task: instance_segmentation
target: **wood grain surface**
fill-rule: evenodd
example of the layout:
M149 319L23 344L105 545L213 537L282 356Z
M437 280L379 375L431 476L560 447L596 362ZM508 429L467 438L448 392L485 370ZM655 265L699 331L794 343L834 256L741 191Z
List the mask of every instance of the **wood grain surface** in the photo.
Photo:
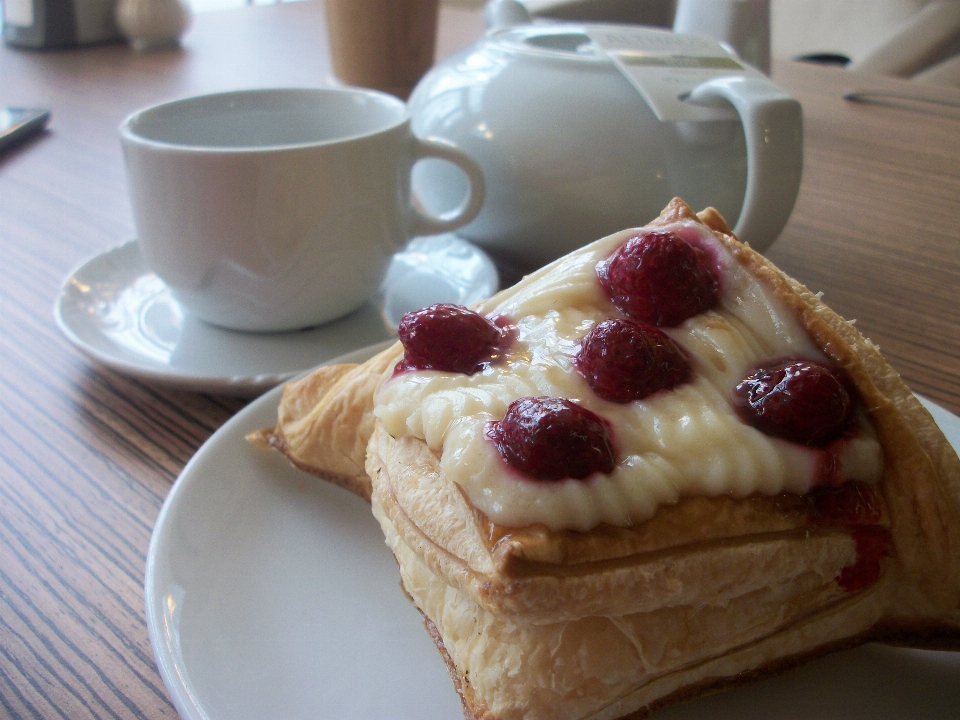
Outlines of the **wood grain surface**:
M773 76L804 104L805 164L800 193L789 223L767 256L814 291L823 291L826 303L846 318L856 320L859 330L874 341L912 389L955 413L960 412L960 150L960 107L904 101L861 103L842 99L845 91L862 88L909 93L924 92L932 98L960 104L960 90L911 86L907 82L857 77L841 69L780 62Z
M138 54L119 44L56 53L0 49L0 104L53 108L50 130L0 157L0 384L0 716L23 718L176 718L156 668L145 628L143 590L145 556L153 524L175 477L208 436L245 404L243 400L186 392L138 381L93 364L73 348L53 323L52 307L64 277L84 259L135 237L116 128L126 115L145 105L194 93L253 86L322 85L330 79L322 6L312 1L198 15L181 48ZM841 70L782 63L774 77L804 103L806 128L806 163L800 196L792 220L769 254L783 268L816 291L878 343L911 387L956 413L960 403L960 114L947 106L852 103L841 98L841 91L856 84L898 90L904 82L852 78ZM476 38L482 27L476 12L448 10L442 15L437 54L442 56Z

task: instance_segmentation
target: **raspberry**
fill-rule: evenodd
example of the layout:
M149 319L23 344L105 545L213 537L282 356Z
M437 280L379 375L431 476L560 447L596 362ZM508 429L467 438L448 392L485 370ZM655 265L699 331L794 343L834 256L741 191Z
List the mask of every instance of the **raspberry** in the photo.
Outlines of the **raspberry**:
M733 404L744 421L769 435L809 446L823 446L840 437L848 426L853 403L843 378L837 370L810 360L784 360L759 367L737 385L733 393Z
M584 339L575 360L575 366L597 395L612 402L625 403L642 399L660 390L670 389L689 380L692 371L681 349L658 328L624 319L612 319L599 323Z
M488 423L487 434L494 442L506 462L526 475L539 480L583 479L596 472L610 473L616 465L608 425L604 420L585 408L567 399L545 396L520 398L509 406L502 421Z
M419 310L407 313L402 318L398 328L400 340L404 347L404 357L397 369L404 370L434 370L472 374L481 368L483 363L492 361L501 350L500 346L503 335L500 328L488 319L462 306L451 304L435 304Z
M637 321L663 327L675 327L686 320L715 306L719 297L719 281L706 253L673 233L667 232L653 232L632 237L612 255L597 265L597 272L601 285L615 306L622 312Z

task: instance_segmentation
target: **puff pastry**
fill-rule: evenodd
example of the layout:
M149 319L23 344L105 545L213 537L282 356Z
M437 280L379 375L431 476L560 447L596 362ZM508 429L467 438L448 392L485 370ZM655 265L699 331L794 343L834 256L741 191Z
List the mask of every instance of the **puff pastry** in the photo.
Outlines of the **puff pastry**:
M276 426L254 433L250 440L279 449L298 467L367 497L398 562L403 586L420 611L451 672L467 718L513 720L641 717L655 707L757 677L839 648L877 639L960 650L960 461L932 419L881 356L877 348L809 291L735 238L719 214L710 208L698 214L676 199L643 232L677 228L709 234L727 264L748 281L736 293L759 293L759 305L795 324L805 343L843 371L856 389L866 438L875 439L882 457L872 481L848 481L806 491L767 482L762 468L727 468L735 484L704 491L682 490L618 518L618 510L601 507L582 528L562 513L523 523L495 503L487 506L456 466L479 457L462 452L454 462L451 443L471 405L460 396L494 394L478 380L466 390L458 386L442 397L461 397L453 406L414 394L414 408L397 420L389 406L399 380L394 370L405 352L399 343L362 365L324 367L285 388ZM480 312L536 305L538 289L593 263L637 230L599 241L560 260L481 305ZM549 308L540 313L571 336L582 336L595 320L587 312L566 323ZM880 568L866 581L850 580L866 565ZM432 431L430 413L452 415ZM534 364L538 358L533 339L522 349ZM737 476L752 473L754 485L736 485ZM616 308L591 300L600 312L617 315ZM601 412L622 412L597 400ZM515 381L495 376L501 386Z

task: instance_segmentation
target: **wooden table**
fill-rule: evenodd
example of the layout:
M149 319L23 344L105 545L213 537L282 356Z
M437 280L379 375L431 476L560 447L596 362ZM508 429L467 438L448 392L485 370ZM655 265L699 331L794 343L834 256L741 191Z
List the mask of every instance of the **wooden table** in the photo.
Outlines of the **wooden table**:
M155 665L145 626L143 599L145 553L157 513L179 471L209 435L245 404L241 400L197 394L146 384L89 363L60 335L50 312L63 277L83 259L135 237L116 128L128 112L171 97L247 86L320 85L330 76L321 6L313 1L198 15L181 48L139 55L120 45L50 53L0 50L0 104L51 106L54 117L49 132L0 158L0 208L2 323L0 366L0 715L19 717L175 717ZM768 254L786 270L815 290L877 342L913 388L956 413L960 410L960 115L944 106L912 107L849 103L839 96L853 81L840 70L781 63L775 77L804 103L806 123L806 166L799 200L788 227ZM482 26L475 12L444 11L438 54L443 55L475 38ZM906 82L859 82L897 91Z

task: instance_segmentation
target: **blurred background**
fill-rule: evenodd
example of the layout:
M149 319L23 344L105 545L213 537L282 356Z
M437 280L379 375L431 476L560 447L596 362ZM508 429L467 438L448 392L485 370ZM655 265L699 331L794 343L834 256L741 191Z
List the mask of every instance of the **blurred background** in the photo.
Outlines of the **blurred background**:
M960 87L960 0L769 0L771 25L771 54L776 58L801 59L844 66L852 70L902 77ZM677 0L521 0L531 13L542 18L574 19L670 26ZM186 0L194 13L299 0ZM441 0L445 5L481 8L487 0Z
M799 59L842 66L850 70L960 87L960 0L733 0L749 12L765 12L769 6L770 55L775 59ZM181 2L192 14L236 9L257 5L269 5L299 0L2 0L5 38L9 44L25 47L60 47L101 42L118 38L113 12L118 2L140 6ZM630 23L666 27L672 26L677 0L519 0L535 18ZM30 31L16 26L32 24L35 14L46 14L47 38L34 37ZM56 37L52 27L67 22L55 7L71 7L78 27L59 28L61 37ZM474 9L482 7L487 0L441 0L445 5Z

